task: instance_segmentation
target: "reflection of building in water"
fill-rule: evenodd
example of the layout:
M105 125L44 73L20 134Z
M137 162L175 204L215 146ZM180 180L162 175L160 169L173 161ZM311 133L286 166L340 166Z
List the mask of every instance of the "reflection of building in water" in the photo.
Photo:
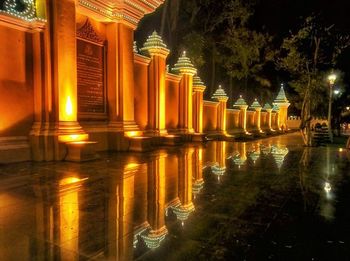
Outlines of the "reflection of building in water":
M249 158L250 158L255 165L256 162L259 158L261 153L259 144L257 143L253 143L251 148L248 153Z
M142 234L146 233L150 227L148 220L147 205L148 207L148 167L146 163L140 165L139 170L137 173L137 177L135 180L134 196L135 198L134 209L138 211L134 211L134 219L133 221L135 225L134 230L134 235L133 244L136 249Z
M180 220L184 225L184 221L188 219L189 215L195 210L192 200L192 189L193 167L193 160L194 148L188 148L182 152L179 156L179 167L178 169L179 173L179 177L178 184L180 204L173 206L172 209L178 220Z
M196 198L196 197L200 192L202 189L204 185L204 182L202 174L203 165L202 163L203 157L202 153L203 154L202 148L199 147L195 149L194 156L194 168L193 179L194 181L192 185L192 189L193 197Z
M216 159L215 163L211 168L213 174L217 176L218 180L220 180L220 177L224 175L226 171L226 147L227 143L225 142L217 142L216 153Z
M268 156L266 155L270 154L271 150L271 146L269 145L265 145L261 144L260 146L260 150L263 155Z
M146 234L142 234L141 236L148 248L154 249L160 246L160 244L164 239L168 232L165 223L165 156L162 155L151 161L148 165L148 221L150 225L150 228Z
M59 235L61 244L65 242L65 247L70 251L61 251L61 258L68 260L76 260L75 253L80 250L78 245L79 241L79 202L78 197L79 187L81 183L79 179L80 178L70 177L61 180L60 183L59 209L60 217L59 222L60 220L60 231Z
M235 151L233 155L232 159L235 165L236 165L240 168L241 166L245 165L247 159L246 152L246 143L244 142L240 143L236 143L234 147L235 147Z
M111 177L109 184L108 217L108 230L107 236L109 244L108 245L108 255L111 259L122 260L128 260L133 258L133 250L132 246L133 242L133 231L134 201L135 173L139 171L140 165L133 163L129 163L124 166L122 173L116 173L117 175Z
M249 153L249 157L253 162L255 164L257 160L258 160L260 156L260 152L259 151L255 151L255 150Z
M274 158L278 168L282 168L281 167L283 164L285 156L287 155L289 151L288 148L284 147L279 147L275 145L271 146L271 153L273 157Z

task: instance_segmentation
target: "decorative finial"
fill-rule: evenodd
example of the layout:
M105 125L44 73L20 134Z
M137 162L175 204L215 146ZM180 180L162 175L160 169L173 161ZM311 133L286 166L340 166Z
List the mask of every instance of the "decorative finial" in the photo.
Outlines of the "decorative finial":
M255 101L257 101L257 98L255 98Z
M284 88L284 83L281 83L281 88Z
M183 56L186 56L186 51L183 51Z
M220 89L222 89L222 86L220 85L217 87Z
M239 95L240 98L242 98L242 95Z

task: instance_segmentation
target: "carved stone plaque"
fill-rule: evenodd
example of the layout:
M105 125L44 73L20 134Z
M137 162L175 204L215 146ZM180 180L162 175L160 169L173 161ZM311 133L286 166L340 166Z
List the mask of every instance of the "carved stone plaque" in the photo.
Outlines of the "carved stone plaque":
M84 26L78 31L77 46L77 72L78 106L78 113L97 113L102 114L106 112L105 73L105 61L104 46L102 45L103 41L99 40L92 30L92 27L88 20L87 21Z

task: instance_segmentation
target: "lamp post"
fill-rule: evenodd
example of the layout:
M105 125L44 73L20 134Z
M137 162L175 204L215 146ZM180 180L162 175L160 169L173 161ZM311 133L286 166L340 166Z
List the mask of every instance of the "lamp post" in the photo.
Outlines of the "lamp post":
M330 141L333 143L333 136L331 124L331 117L332 105L332 101L333 87L336 80L336 75L333 73L332 73L328 76L329 88L329 96L328 113L328 129Z

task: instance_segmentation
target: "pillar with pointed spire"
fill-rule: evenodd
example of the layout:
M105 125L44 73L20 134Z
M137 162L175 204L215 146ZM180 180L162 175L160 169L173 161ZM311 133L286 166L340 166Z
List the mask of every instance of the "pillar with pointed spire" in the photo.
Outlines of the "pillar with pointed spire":
M195 75L193 79L193 123L194 131L197 133L202 133L203 131L203 92L205 91L206 87L198 75Z
M273 118L272 123L272 127L276 130L280 130L279 113L280 109L279 109L278 105L274 104L272 110L272 114L273 112L275 116Z
M267 130L272 130L272 108L270 104L268 103L266 103L263 108L263 110L267 112L266 120L267 124Z
M240 110L239 117L239 127L244 133L248 132L246 130L246 115L248 106L245 101L242 97L242 95L240 95L240 98L235 102L233 107L236 108L238 108Z
M287 130L288 128L287 123L288 111L288 107L291 105L286 97L283 84L281 84L281 87L277 97L276 98L272 104L278 106L279 110L278 115L278 122L279 120L278 127L280 129Z
M216 100L219 102L217 114L217 131L224 134L226 133L226 106L228 98L228 97L225 92L225 91L220 84L218 88L215 92L212 97L212 99Z
M186 55L185 50L180 58L179 58L172 71L178 74L182 77L179 88L179 128L180 132L188 134L189 133L194 133L192 118L193 116L192 100L193 84L193 77L197 71L193 65L190 59Z
M151 61L148 70L148 95L149 99L148 106L148 120L147 129L150 134L158 136L167 134L165 127L165 84L166 62L166 58L170 51L159 36L155 30L148 38L143 47L140 51L151 57Z
M253 104L249 107L255 111L254 118L254 127L258 132L262 132L261 127L261 111L262 107L261 106L257 100L256 98L253 103Z

